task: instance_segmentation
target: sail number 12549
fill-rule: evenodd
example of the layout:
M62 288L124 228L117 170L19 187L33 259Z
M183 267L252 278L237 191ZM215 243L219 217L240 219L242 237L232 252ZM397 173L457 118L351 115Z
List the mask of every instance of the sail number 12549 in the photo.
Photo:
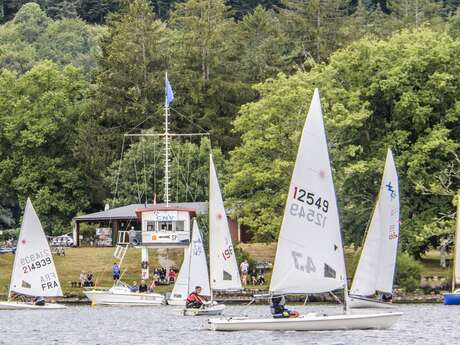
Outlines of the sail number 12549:
M289 211L292 216L296 216L302 219L303 218L307 221L319 226L319 227L324 228L326 223L327 217L326 215L329 209L329 201L322 197L318 196L311 192L307 192L306 190L294 186L293 196L294 202L292 202L289 208Z

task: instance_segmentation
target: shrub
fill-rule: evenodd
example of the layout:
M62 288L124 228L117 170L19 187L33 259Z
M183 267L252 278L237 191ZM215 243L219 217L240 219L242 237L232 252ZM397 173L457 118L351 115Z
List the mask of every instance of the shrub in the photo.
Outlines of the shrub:
M422 267L421 263L413 257L407 253L399 253L397 260L396 279L396 283L399 287L404 288L407 292L411 292L419 287L421 275Z

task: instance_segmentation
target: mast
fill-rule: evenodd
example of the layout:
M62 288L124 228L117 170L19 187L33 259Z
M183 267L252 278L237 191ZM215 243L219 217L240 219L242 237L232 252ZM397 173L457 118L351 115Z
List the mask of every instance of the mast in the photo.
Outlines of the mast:
M169 104L167 95L165 93L165 127L164 140L165 150L164 157L165 155L164 170L164 182L165 192L164 196L166 207L169 207L169 156L170 152L169 141ZM165 72L165 86L168 82L167 72Z
M459 241L460 241L459 235L460 229L460 193L458 196L457 212L456 216L455 233L454 245L453 256L452 285L452 292L455 292L456 284L456 276L457 276L456 272L458 264L457 261L459 259L457 253L458 253L458 249L460 245Z
M211 302L213 302L213 283L211 279L212 272L212 263L213 261L211 255L211 229L209 225L211 224L210 219L211 221L210 202L208 202L208 224L209 228L208 230L209 250L210 259L209 264L209 272L210 288ZM210 153L209 157L209 161L208 188L208 201L210 201L211 189L211 167L212 153Z

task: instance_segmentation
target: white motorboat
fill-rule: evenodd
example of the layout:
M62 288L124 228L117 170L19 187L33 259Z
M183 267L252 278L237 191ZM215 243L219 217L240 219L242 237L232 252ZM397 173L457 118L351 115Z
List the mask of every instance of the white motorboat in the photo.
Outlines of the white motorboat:
M93 305L108 305L141 306L148 306L165 304L165 299L162 294L154 293L146 293L132 292L126 284L119 282L111 288L107 290L100 290L96 289L84 291L84 293Z
M344 256L338 210L320 101L319 92L316 88L303 130L291 181L279 237L277 249L269 291L272 296L280 296L288 294L309 294L329 292L340 289L344 290L345 313L341 315L326 315L310 314L295 318L265 318L261 319L231 318L209 319L208 324L209 329L219 331L272 330L289 330L308 331L356 329L384 329L392 326L402 314L398 313L366 314L350 314L347 305L347 282Z
M36 305L30 302L23 302L18 299L24 296L29 298L36 297L59 297L63 296L60 284L51 251L39 219L29 198L26 203L23 220L16 250L12 273L9 291L8 301L0 302L0 309L7 310L43 310L62 309L67 308L63 305L52 303L46 303L43 305ZM13 300L13 296L18 297Z
M350 291L349 307L354 308L395 308L392 303L369 297L377 294L381 295L388 294L392 294L397 252L399 233L399 189L398 178L395 164L391 150L388 149L384 171L376 205L369 225L361 255Z

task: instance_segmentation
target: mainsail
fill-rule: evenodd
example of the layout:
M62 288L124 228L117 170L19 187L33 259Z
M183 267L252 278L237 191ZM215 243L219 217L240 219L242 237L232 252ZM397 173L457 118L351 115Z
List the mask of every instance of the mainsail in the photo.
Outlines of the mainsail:
M241 290L242 288L234 250L228 224L221 192L218 181L217 175L213 161L212 155L210 155L210 170L209 193L209 222L210 254L211 290Z
M201 294L205 296L210 296L209 278L206 257L202 237L196 219L195 219L193 223L192 236L192 241L190 245L190 257L188 283L188 293L192 292L196 286L201 286L202 290Z
M175 299L181 299L185 300L187 298L189 287L189 279L190 257L190 251L191 243L184 251L184 258L176 281L173 289L171 293L171 297Z
M346 275L338 211L334 187L320 100L319 92L316 88L302 134L290 186L279 237L273 273L269 290L273 293L318 293L330 291L346 287Z
M377 292L391 293L393 288L393 283L397 251L399 232L399 193L398 178L393 156L391 150L388 149L385 166L377 201L368 230L365 242L357 268L350 293L355 295L370 296Z
M11 280L10 287L10 293L16 293L31 296L54 297L63 295L51 252L39 219L32 205L30 199L27 199L26 207L16 250Z

